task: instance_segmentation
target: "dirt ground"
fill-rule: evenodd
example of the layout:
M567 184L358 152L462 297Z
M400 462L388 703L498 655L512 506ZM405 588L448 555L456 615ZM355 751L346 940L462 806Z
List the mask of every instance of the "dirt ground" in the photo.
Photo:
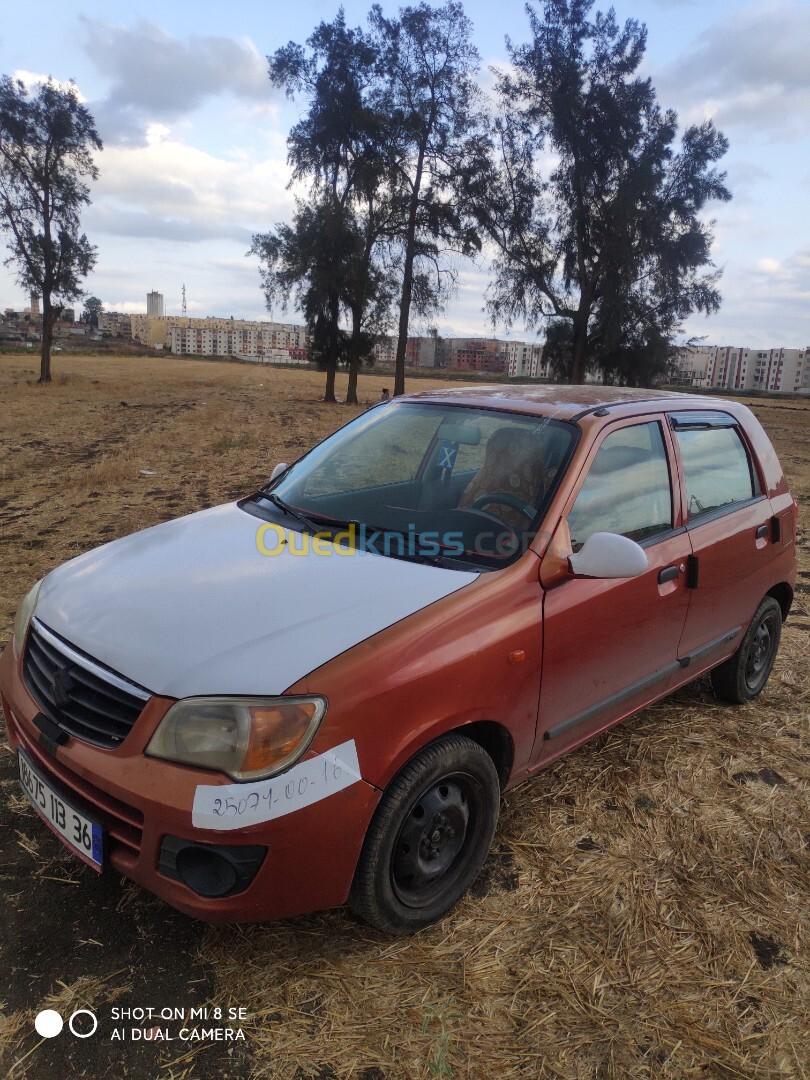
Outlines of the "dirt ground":
M383 1080L458 1077L653 1078L810 1077L810 995L808 927L810 892L810 671L810 545L804 528L799 588L772 679L758 702L740 709L720 705L704 680L638 715L505 797L493 855L471 894L440 924L408 940L388 940L340 911L265 926L210 928L186 919L112 874L100 878L74 861L31 813L18 791L12 754L0 749L0 1061L13 1077L257 1077ZM105 540L246 493L280 460L289 460L354 414L347 406L321 404L321 374L169 358L57 358L55 384L39 388L30 356L2 356L0 371L0 644L9 640L15 607L31 582L59 563ZM112 1008L244 1008L243 1041L182 1041L177 1022L126 1023L154 1038L113 1042ZM810 499L810 402L760 400L752 406L772 436L799 503ZM102 1025L93 1038L38 1039L32 1018L48 1005L65 1014L81 1006L96 1010ZM374 401L391 378L362 376L360 396Z

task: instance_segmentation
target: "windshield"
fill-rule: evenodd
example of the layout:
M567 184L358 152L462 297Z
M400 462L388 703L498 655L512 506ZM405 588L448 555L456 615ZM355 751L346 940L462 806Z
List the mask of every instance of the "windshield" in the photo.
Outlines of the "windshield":
M313 526L334 532L351 526L351 543L396 558L410 558L467 568L472 564L485 570L503 566L527 548L575 441L574 427L543 417L457 406L407 402L374 407L321 443L266 489L277 512L289 511L291 528Z

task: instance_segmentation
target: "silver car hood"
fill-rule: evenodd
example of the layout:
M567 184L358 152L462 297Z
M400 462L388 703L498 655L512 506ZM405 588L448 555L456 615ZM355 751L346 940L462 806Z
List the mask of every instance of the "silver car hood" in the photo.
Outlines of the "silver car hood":
M479 575L361 552L345 555L292 554L291 545L282 545L280 555L262 556L256 546L260 520L231 503L183 517L106 544L60 566L44 579L36 609L36 618L87 654L156 694L178 697L206 694L277 694L345 650L472 582ZM289 533L298 546L303 534Z

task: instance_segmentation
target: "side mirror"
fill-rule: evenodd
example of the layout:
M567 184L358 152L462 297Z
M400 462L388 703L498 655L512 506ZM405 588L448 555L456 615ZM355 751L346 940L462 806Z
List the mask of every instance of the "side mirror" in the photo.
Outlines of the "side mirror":
M289 468L288 463L280 462L273 468L268 481L268 484L276 479Z
M569 564L574 575L597 578L630 578L638 576L648 569L648 560L644 549L634 541L621 535L608 532L596 532L588 538L579 552L569 557Z

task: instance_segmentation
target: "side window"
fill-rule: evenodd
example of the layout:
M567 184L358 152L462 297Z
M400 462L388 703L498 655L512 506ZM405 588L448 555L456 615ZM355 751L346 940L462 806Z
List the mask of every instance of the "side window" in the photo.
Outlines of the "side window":
M617 533L639 541L673 527L671 485L666 451L660 424L656 421L622 428L607 436L600 447L568 517L568 522L574 551L578 551L589 536L600 531Z
M675 433L679 443L683 464L688 503L688 516L690 520L727 505L751 499L756 493L754 476L748 454L737 430L733 426L703 429L680 430Z

